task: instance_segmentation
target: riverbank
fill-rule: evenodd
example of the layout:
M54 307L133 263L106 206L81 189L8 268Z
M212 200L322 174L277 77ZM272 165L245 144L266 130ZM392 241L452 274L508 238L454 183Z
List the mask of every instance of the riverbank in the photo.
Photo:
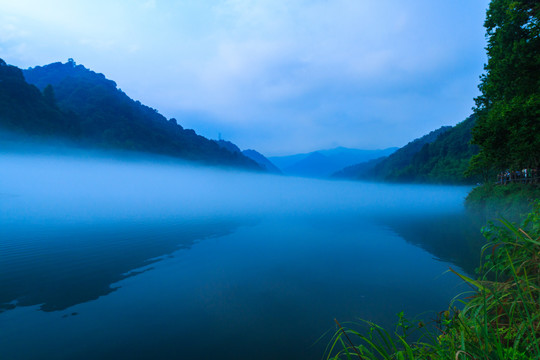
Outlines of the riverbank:
M540 199L540 184L535 184L512 183L507 185L491 184L486 184L473 188L465 200L465 205L468 211L481 215L486 219L504 218L513 221L518 222L524 218L532 209L534 201Z

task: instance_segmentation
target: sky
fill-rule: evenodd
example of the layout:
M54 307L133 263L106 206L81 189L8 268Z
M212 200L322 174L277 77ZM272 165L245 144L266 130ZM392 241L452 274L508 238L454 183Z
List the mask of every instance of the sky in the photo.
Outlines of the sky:
M351 148L372 149L400 146L444 125L455 125L471 114L486 59L483 23L489 0L207 0L98 0L88 1L66 0L0 0L0 57L10 64L26 68L70 59L110 78L130 97L156 109L168 118L174 117L183 126L212 139L222 138L234 142L242 149L255 149L268 156L278 156L343 146Z

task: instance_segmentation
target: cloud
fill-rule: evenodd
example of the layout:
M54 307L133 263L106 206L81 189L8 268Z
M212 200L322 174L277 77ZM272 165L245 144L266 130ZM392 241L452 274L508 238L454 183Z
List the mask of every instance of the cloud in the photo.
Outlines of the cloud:
M0 27L0 56L17 65L30 66L71 58L114 80L131 96L211 136L218 132L229 133L239 144L269 152L310 150L323 144L343 143L348 146L373 146L373 135L386 127L384 139L378 136L381 145L402 145L425 129L463 120L473 103L478 77L482 70L484 38L482 25L488 1L474 2L463 0L448 2L383 0L308 0L286 1L265 0L173 1L143 1L131 2L98 0L91 2L56 0L48 2L21 0L0 5L0 12L12 20ZM257 144L263 137L265 144L262 148ZM25 48L12 53L22 43ZM398 129L396 123L408 125Z
M150 1L143 2L141 5L142 8L146 10L156 9L156 1L154 0L148 0Z

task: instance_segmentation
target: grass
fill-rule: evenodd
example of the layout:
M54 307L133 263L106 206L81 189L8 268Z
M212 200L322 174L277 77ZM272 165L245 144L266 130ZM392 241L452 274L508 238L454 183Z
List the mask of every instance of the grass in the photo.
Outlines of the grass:
M489 243L482 249L482 262L478 270L478 277L473 279L451 270L471 287L471 292L456 299L447 310L441 312L430 330L426 329L425 324L407 320L403 313L399 314L395 330L389 331L371 322L363 321L350 327L344 327L336 320L336 329L325 355L326 359L400 359L437 360L441 359L456 360L519 360L540 359L540 202L536 202L532 211L519 227L501 218L498 225L491 223L482 230Z

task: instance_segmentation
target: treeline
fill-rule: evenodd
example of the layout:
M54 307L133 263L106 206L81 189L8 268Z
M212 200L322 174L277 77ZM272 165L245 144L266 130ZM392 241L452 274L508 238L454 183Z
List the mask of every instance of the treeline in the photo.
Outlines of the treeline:
M537 169L540 164L540 3L536 0L492 0L488 9L485 25L488 42L486 47L488 59L480 85L481 95L475 99L476 103L475 113L477 117L477 122L474 128L472 142L480 146L480 152L471 161L471 171L483 174L485 178L494 178L495 174L505 170Z
M14 66L8 65L0 58L0 128L26 135L61 136L68 136L73 137L79 135L79 129L73 115L62 111L48 100L36 87L31 85L26 82L20 69Z
M478 147L471 144L471 130L475 123L475 116L471 117L453 127L448 126L440 128L420 138L414 140L387 157L373 160L346 168L334 175L334 177L373 181L434 183L457 184L473 183L478 180L477 176L466 176L465 172L468 166L470 158L478 152Z
M28 135L64 138L82 146L139 151L167 155L184 159L218 165L234 166L261 171L260 166L240 153L231 152L218 146L215 142L196 134L193 130L185 129L174 119L167 119L155 110L131 99L117 87L116 83L105 78L104 74L98 74L71 60L64 64L56 63L23 71L0 60L0 125L3 129Z
M471 157L478 153L478 146L471 144L471 130L475 123L476 117L472 116L467 119L439 135L435 141L425 144L413 157L410 163L400 171L398 179L403 180L410 180L420 182L457 184L474 183L478 180L478 176L471 176L466 173Z
M540 162L540 2L533 0L492 0L488 8L485 25L488 42L487 49L488 61L479 86L481 94L476 100L475 114L477 118L476 126L472 130L472 142L480 146L480 152L471 159L469 172L481 175L485 184L472 190L465 201L468 208L492 216L509 216L526 213L530 209L531 203L540 198L540 187L536 181L528 181L509 184L504 186L493 184L498 181L503 184L508 183L500 177L513 175L524 168L530 174L538 173Z

